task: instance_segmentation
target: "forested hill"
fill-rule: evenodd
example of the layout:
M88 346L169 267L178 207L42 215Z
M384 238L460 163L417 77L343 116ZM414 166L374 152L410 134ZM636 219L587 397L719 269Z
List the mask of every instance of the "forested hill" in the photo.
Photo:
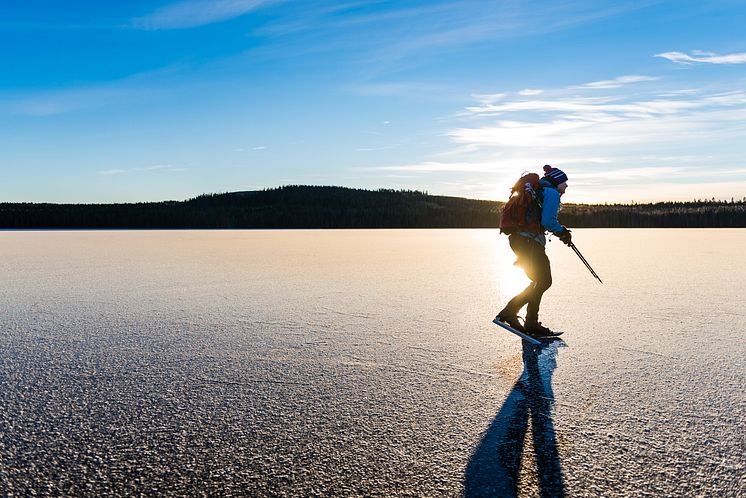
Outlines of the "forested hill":
M0 203L0 229L55 228L59 229L146 228L492 228L498 226L502 203L453 197L433 196L418 191L364 190L339 187L287 186L269 190L203 195L190 200L146 203L100 204ZM571 227L746 227L746 199L731 202L703 201L621 205L585 205L565 204L559 216L561 222Z

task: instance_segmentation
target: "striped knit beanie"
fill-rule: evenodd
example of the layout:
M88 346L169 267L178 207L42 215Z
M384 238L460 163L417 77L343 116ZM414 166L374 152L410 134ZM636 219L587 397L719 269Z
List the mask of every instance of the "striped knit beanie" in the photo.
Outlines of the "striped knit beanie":
M549 165L544 166L545 175L542 179L546 180L556 187L562 183L567 181L568 179L567 175L561 170L557 168L554 168Z

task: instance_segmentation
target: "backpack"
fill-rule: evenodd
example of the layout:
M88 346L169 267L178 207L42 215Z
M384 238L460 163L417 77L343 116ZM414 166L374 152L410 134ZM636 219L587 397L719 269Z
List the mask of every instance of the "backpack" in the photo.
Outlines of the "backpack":
M509 235L521 231L536 233L543 233L543 228L541 224L541 206L543 198L543 193L539 183L540 178L538 174L532 173L524 173L511 189L511 196L503 207L499 227L501 232Z

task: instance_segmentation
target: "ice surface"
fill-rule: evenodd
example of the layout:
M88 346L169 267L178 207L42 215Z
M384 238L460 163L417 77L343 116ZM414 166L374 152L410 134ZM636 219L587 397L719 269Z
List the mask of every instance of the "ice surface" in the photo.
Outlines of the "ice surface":
M744 494L746 398L743 394L746 268L743 259L746 230L575 230L574 241L605 283L597 283L571 250L555 240L548 245L555 283L545 296L540 319L564 333L563 340L540 349L523 348L519 339L490 323L497 310L527 282L513 263L506 239L493 230L0 232L0 304L0 494L167 494L503 496L739 496Z

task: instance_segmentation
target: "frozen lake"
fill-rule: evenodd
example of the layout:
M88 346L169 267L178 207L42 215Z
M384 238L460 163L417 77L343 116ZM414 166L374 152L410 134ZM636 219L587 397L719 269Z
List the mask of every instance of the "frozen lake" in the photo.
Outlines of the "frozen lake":
M547 244L555 282L544 298L540 320L565 333L562 340L539 349L523 348L519 339L490 323L497 310L526 284L504 237L495 230L0 232L0 494L158 494L517 496L743 496L746 468L745 334L746 330L746 230L626 230L575 230L573 239L605 283L596 282L572 251L556 240Z

